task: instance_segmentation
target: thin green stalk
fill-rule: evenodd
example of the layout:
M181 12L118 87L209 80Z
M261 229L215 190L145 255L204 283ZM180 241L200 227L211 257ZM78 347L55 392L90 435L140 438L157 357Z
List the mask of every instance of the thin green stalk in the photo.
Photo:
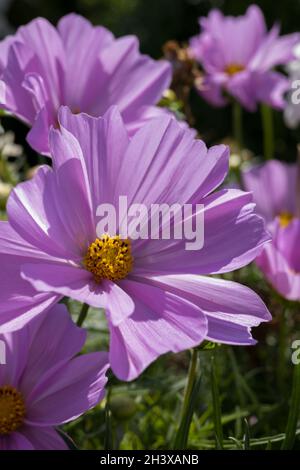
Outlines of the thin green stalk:
M236 390L238 397L240 406L242 409L246 407L246 397L243 392L241 384L242 378L240 373L235 355L235 354L233 350L234 349L229 346L227 350L228 351L229 359L230 360L236 386Z
M213 407L213 412L214 424L217 446L218 449L223 449L223 439L222 416L221 403L219 391L218 376L216 366L214 352L211 357L211 387Z
M285 434L285 438L282 445L282 450L289 450L293 448L296 437L297 429L297 425L299 416L300 408L300 363L294 366L293 379L291 398L290 405L289 414Z
M230 362L233 373L235 384L238 401L239 402L235 409L239 412L246 408L246 396L243 391L242 378L237 362L233 348L229 346L227 349ZM236 436L242 436L242 420L240 416L236 421L235 428Z
M14 186L16 183L15 179L14 179L9 167L7 160L3 157L2 153L0 151L0 178L6 183L8 183Z
M107 450L113 450L113 443L112 424L111 415L110 404L111 388L108 388L106 400L105 413L105 432L104 449Z
M283 395L285 387L286 371L286 359L285 355L286 347L287 325L287 312L283 311L279 318L279 337L278 360L277 377L277 381L278 387L282 395Z
M87 304L83 304L77 321L77 326L81 327L83 325L84 321L86 318L88 313L89 307L89 305Z
M274 134L273 115L272 108L265 104L261 104L261 113L263 132L264 152L264 156L266 160L274 158Z
M244 450L250 450L251 441L250 437L250 433L249 424L246 418L244 420L245 432L243 442L243 446Z
M183 408L183 414L185 414L187 408L190 400L190 398L194 384L196 379L196 375L198 362L198 352L196 349L192 349L191 353L191 357L188 375L188 380L186 388L185 393Z
M243 117L242 108L238 101L234 100L232 106L232 122L233 136L240 150L243 148Z
M191 353L191 357L188 375L187 385L186 386L183 405L181 413L180 424L178 430L176 434L174 445L174 449L179 450L185 449L187 444L188 436L191 423L194 411L196 401L200 386L200 379L197 378L198 362L198 352L196 349L192 349Z

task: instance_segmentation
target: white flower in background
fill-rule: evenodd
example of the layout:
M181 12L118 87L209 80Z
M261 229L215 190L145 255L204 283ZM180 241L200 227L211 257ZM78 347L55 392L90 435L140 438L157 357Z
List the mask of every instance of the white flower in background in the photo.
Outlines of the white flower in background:
M291 83L291 91L288 97L288 103L285 109L284 114L285 122L287 126L293 129L297 128L300 123L300 43L294 49L295 60L294 60L288 64L287 69Z
M0 130L0 150L2 157L8 158L11 157L19 157L23 154L23 150L22 146L15 143L15 136L13 132L12 131L2 132L2 134Z

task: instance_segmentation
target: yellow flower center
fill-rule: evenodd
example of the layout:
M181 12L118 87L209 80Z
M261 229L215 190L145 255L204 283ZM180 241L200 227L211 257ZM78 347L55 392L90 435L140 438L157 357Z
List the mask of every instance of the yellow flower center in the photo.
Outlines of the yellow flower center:
M289 225L293 218L293 215L291 213L287 212L282 212L279 216L279 223L282 228L286 228Z
M237 63L233 63L226 66L225 71L228 75L235 75L237 73L241 72L246 68L242 65Z
M0 436L9 434L14 432L21 427L24 421L25 415L25 406L23 398L20 392L17 391L14 387L7 385L0 387Z
M102 235L102 237L95 240L89 247L83 261L85 268L93 274L96 282L100 282L101 280L106 279L114 281L122 279L126 277L132 269L133 265L133 258L131 254L131 243L129 239L121 239L119 235L111 237L108 235Z

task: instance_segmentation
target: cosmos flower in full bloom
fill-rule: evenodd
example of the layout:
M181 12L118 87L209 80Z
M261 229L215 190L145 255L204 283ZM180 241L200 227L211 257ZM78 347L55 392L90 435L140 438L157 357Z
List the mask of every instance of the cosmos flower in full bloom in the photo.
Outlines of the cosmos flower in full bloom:
M0 450L62 450L67 449L66 443L58 433L55 427L74 419L98 404L104 395L104 387L107 380L105 374L108 368L107 353L92 353L75 357L85 344L86 332L74 325L67 310L64 305L56 305L48 314L43 314L31 321L19 331L0 335L0 340L5 346L5 364L0 363Z
M272 236L272 243L266 244L262 252L255 261L274 288L284 297L290 300L300 300L300 227L299 208L297 208L297 199L299 199L298 186L297 182L299 177L298 169L296 164L289 164L273 160L245 171L243 175L243 181L246 189L253 192L258 211L266 220L268 229Z
M38 153L49 154L48 134L50 126L57 126L57 112L60 105L68 105L73 113L84 112L94 116L102 116L110 105L118 105L128 129L132 134L145 121L164 111L160 108L154 106L160 99L164 90L169 86L171 78L171 69L167 61L156 61L147 56L140 54L136 36L128 36L116 39L110 31L100 26L93 27L89 21L77 14L68 14L61 19L56 28L43 18L35 19L25 26L20 27L15 35L6 37L0 44L0 106L19 118L32 127L27 137L29 143Z
M105 309L110 331L110 365L119 379L132 380L160 355L169 351L178 352L200 344L204 339L231 344L244 345L255 344L250 328L270 319L268 310L256 294L242 285L206 276L232 271L251 262L259 253L269 237L265 230L263 219L255 213L251 194L236 190L225 189L215 192L227 174L229 152L227 146L221 145L207 149L203 142L195 139L192 131L181 127L172 117L164 116L149 121L130 138L118 109L113 106L103 117L94 118L84 114L74 115L64 106L59 111L59 128L50 131L50 145L53 167L43 166L31 180L20 184L12 191L7 204L8 222L0 223L0 251L14 258L23 257L20 276L41 293L69 297L92 306ZM129 226L126 240L120 236L123 218L115 232L98 233L97 207L105 203L117 207L119 198L126 196L129 207L133 204L200 204L199 213L204 212L205 246L200 250L187 251L184 239L135 238ZM182 220L173 219L174 229L181 228L188 220L195 221L197 213L193 214ZM10 307L13 298L5 298L0 304L1 312ZM2 320L0 313L0 323L5 326L6 317ZM142 224L148 224L147 214Z
M237 17L225 16L218 10L211 10L207 18L200 18L201 33L190 40L190 52L202 66L205 74L204 81L199 89L202 96L215 106L224 106L228 101L226 94L230 95L240 102L247 110L254 111L260 102L268 104L272 107L282 109L285 104L283 95L289 89L289 81L286 76L279 72L274 70L274 67L285 64L293 59L293 47L300 39L298 33L283 36L279 36L279 28L277 23L268 33L262 11L257 5L251 5L244 16Z

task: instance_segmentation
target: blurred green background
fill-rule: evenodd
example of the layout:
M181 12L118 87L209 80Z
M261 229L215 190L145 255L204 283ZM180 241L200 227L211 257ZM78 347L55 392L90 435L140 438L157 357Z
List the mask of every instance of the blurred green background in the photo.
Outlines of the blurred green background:
M282 26L282 32L287 33L299 30L300 22L300 0L287 0L283 1L265 0L257 2L245 0L94 0L0 0L2 19L0 25L0 32L2 36L38 16L44 16L55 24L60 17L69 12L74 11L83 15L95 24L101 24L113 31L116 36L128 34L136 34L140 41L142 51L156 58L162 56L162 45L171 38L183 43L188 41L190 37L198 32L198 17L206 15L212 7L220 8L226 14L238 15L244 13L249 4L255 3L261 7L264 13L269 27L275 22L280 22ZM208 144L214 143L231 134L231 117L229 108L221 109L213 109L194 92L191 95L191 105L197 122L196 126L201 134ZM296 145L300 138L300 131L290 131L284 125L281 112L275 112L276 157L289 161L294 160L296 156ZM260 119L257 113L244 113L245 143L255 154L262 154L262 132ZM17 135L17 141L23 141L27 130L20 124L10 123L4 127L13 127ZM28 147L25 152L33 157Z

